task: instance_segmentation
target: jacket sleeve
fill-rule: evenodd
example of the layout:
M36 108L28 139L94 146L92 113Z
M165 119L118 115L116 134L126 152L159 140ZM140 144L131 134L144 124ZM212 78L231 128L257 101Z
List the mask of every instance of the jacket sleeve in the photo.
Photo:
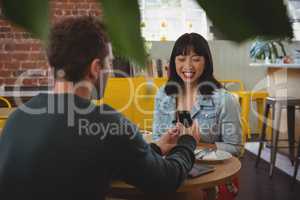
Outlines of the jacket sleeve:
M220 126L222 138L222 142L216 142L217 148L231 153L236 156L238 156L241 154L242 146L242 131L241 124L240 111L240 107L238 102L236 98L232 95L226 92L223 101L220 116Z
M194 163L194 154L193 152L196 147L196 143L193 137L186 135L179 138L178 145L171 150L164 158L160 155L159 147L154 144L150 145L144 141L140 133L137 132L133 135L128 137L124 136L119 144L120 151L122 152L118 158L119 178L130 184L135 186L145 193L174 192L182 183L186 178Z
M152 131L152 138L154 141L159 139L164 132L165 132L164 128L165 124L163 123L164 119L164 116L163 111L161 105L162 107L162 99L163 97L162 88L160 88L157 93L155 97L154 106L153 118Z

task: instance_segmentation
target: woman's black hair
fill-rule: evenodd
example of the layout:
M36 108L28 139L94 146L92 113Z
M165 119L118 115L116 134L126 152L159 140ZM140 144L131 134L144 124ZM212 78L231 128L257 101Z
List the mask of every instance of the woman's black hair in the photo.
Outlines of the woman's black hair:
M179 93L179 89L184 90L184 82L177 73L176 70L175 58L179 55L184 55L188 54L190 50L193 50L196 54L205 58L205 64L204 69L202 75L198 79L198 86L200 94L205 95L211 95L216 88L222 88L222 85L214 78L213 73L213 63L211 54L210 49L208 43L205 38L200 35L196 33L185 33L177 39L175 43L171 54L169 68L168 80L165 87L165 91L167 95L176 95ZM180 88L177 87L180 86Z

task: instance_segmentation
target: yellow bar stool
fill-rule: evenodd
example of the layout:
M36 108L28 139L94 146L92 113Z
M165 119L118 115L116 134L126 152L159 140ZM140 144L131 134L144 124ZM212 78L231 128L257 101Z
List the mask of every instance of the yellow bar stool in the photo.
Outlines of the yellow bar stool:
M8 116L4 116L0 114L0 135L2 131L1 130L4 126ZM12 107L10 102L5 98L1 96L0 97L0 101L4 102L1 104L3 104L7 107L4 107L10 109L12 108ZM4 109L4 108L0 108L3 109Z
M267 97L268 97L268 93L265 91L234 91L233 93L237 94L238 95L240 99L241 109L241 116L245 123L244 122L245 128L242 130L246 131L243 133L249 138L251 138L251 129L249 125L249 117L251 105L252 102L255 102L257 107L257 111L258 125L256 132L260 132L257 130L261 130L262 126L263 118L264 105Z

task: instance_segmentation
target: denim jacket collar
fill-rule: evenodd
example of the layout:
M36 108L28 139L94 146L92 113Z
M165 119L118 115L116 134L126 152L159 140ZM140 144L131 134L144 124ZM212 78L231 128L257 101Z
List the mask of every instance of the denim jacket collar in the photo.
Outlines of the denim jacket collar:
M200 112L203 107L214 107L215 105L215 103L212 94L211 96L207 96L201 95L199 94L196 99L196 101L191 110L191 117L193 118L196 114ZM167 98L164 105L164 111L168 110L170 113L174 113L175 115L176 107L176 97L174 96L167 96ZM171 110L174 112L170 112Z
M193 118L196 114L200 112L203 107L214 107L215 105L214 101L213 100L212 96L208 96L198 95L196 99L196 101L192 108L191 113L191 117Z

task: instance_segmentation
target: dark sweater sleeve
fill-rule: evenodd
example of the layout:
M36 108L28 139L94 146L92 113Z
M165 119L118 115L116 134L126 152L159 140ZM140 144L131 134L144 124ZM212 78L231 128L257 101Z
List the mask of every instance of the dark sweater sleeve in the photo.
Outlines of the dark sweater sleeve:
M196 143L193 137L185 135L179 138L178 145L171 150L164 158L160 155L161 152L158 146L154 144L147 144L143 139L140 133L137 133L132 139L124 138L123 144L122 164L119 166L120 168L121 179L130 184L135 186L144 192L148 193L173 192L179 187L186 178L194 163L194 154L193 152L196 146Z
M151 143L150 145L153 151L155 151L157 154L162 155L162 153L160 147L154 143Z

